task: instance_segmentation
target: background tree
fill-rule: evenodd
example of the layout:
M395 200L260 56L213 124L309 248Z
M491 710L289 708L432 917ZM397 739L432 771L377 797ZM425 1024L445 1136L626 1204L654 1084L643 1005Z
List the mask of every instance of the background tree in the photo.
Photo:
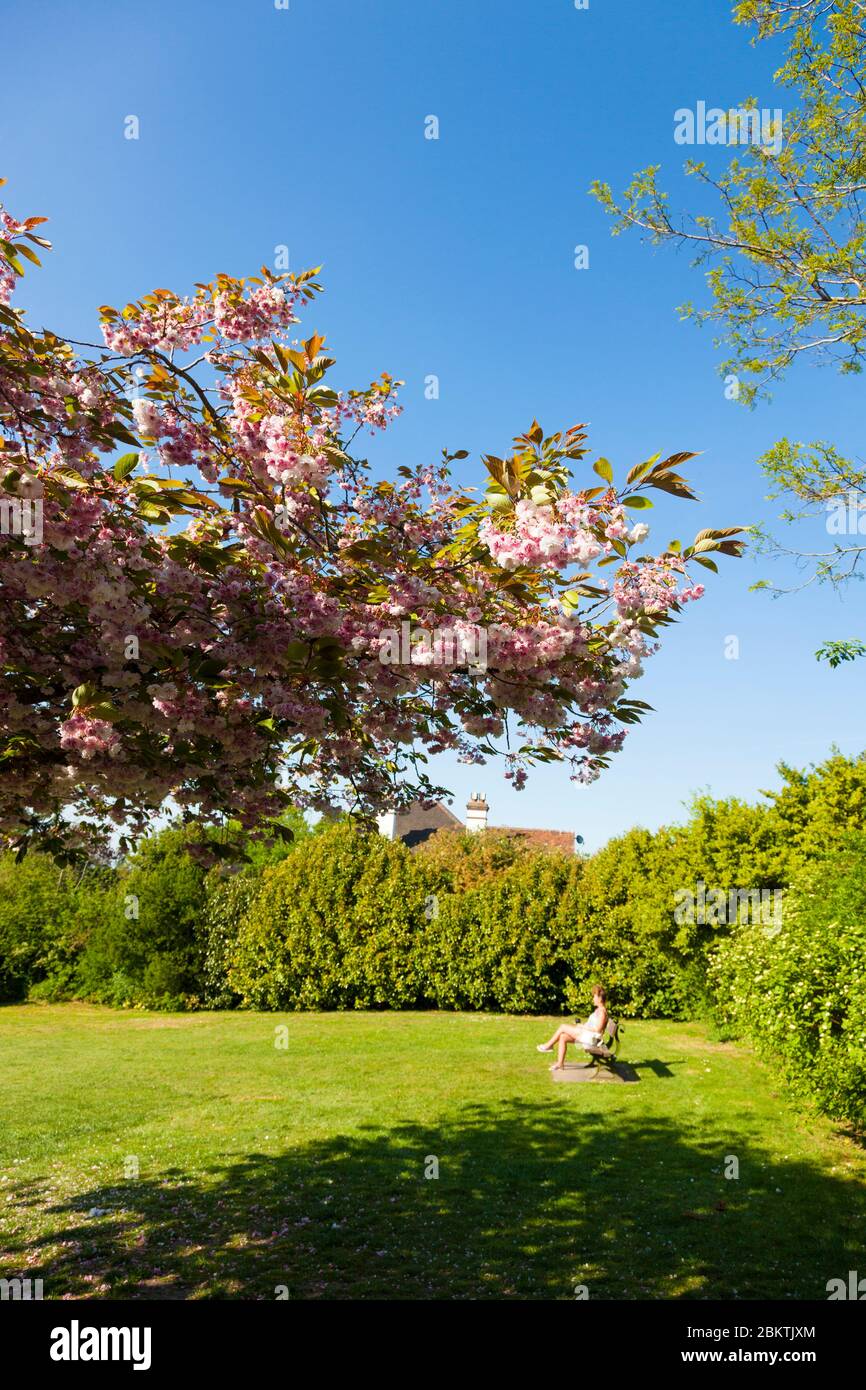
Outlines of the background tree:
M862 373L866 341L866 4L863 0L740 0L733 11L737 23L753 25L758 41L785 34L788 45L785 61L774 76L789 105L780 132L763 131L718 174L701 161L687 161L685 171L700 185L709 210L673 218L655 164L638 173L618 200L607 184L596 182L592 190L614 219L614 232L637 227L653 241L687 245L695 251L695 264L705 267L711 298L709 306L682 305L680 312L700 324L712 323L727 353L719 370L735 379L739 399L750 405L798 360L833 361L848 376ZM856 521L813 552L798 551L766 535L762 540L768 552L793 558L804 573L803 583L842 585L862 574L866 525L866 471L861 463L844 457L827 440L807 444L783 438L761 460L775 497L785 498L784 520L791 522L824 514L830 501L844 499ZM835 665L866 650L860 641L830 641L817 653ZM754 99L728 114L744 127L743 112L757 113Z

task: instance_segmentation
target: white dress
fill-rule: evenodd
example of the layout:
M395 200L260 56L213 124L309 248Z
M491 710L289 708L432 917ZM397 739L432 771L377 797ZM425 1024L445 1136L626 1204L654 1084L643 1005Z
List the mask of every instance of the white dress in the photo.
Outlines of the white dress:
M578 1042L585 1047L597 1046L601 1043L603 1034L597 1030L603 1015L601 1009L595 1009L586 1023L580 1026L578 1033Z

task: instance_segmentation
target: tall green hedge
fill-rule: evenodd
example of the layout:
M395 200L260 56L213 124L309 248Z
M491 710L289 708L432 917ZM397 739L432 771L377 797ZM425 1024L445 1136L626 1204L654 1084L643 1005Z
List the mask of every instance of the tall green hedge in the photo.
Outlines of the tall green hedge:
M262 886L262 878L247 873L225 878L212 876L207 886L206 901L200 924L201 947L203 955L202 971L205 1007L212 1009L227 1009L235 1007L241 1002L241 997L231 986L228 979L228 963L236 944L242 922Z
M110 910L115 876L111 870L95 867L81 871L69 867L59 868L49 856L35 851L17 864L12 853L0 855L0 1002L13 1002L33 994L50 999L65 997L76 991L79 963L90 938Z
M87 940L77 970L77 985L83 997L118 1006L133 1004L172 1009L194 1007L204 996L203 957L199 926L205 900L205 885L208 869L189 854L186 847L191 840L204 837L191 828L175 826L143 838L118 872L114 892L100 921Z
M588 909L583 887L587 866L574 856L540 853L514 855L495 873L484 873L475 886L465 886L465 857L472 849L464 844L431 856L414 855L403 846L340 824L300 846L286 863L268 872L227 953L229 986L247 1006L272 1009L410 1008L485 1009L507 1012L586 1012L592 984L601 979L608 987L613 1007L629 1013L678 1013L685 1007L679 971L659 936L636 928L627 910L611 924L610 915ZM442 865L454 855L461 864L458 888ZM488 865L489 849L479 842L480 863Z
M546 1012L563 1009L572 969L571 935L558 907L576 863L560 855L533 854L516 860L497 875L461 892L440 892L431 897L420 933L420 957L426 1004L443 1009L487 1009L506 1012Z
M401 843L393 843L376 834L361 834L349 824L339 823L302 844L284 863L266 872L261 888L244 920L229 959L228 982L247 1006L270 1009L412 1008L424 1003L419 937L425 920L426 884L415 860Z
M859 1127L866 1125L866 835L860 832L846 836L831 856L802 870L786 894L780 922L742 927L721 942L712 955L709 972L720 1023L731 1034L749 1039L758 1051L778 1065L794 1092L833 1118L850 1121Z

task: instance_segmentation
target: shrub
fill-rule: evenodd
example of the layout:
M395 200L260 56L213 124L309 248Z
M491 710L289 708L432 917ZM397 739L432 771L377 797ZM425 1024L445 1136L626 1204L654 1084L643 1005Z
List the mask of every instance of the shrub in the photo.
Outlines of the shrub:
M50 999L66 998L75 993L79 955L102 916L112 893L113 871L96 867L82 871L58 867L50 856L32 852L17 864L12 854L0 855L0 1002L19 1000L31 994Z
M441 829L420 845L415 853L428 877L432 890L460 892L472 887L481 881L495 878L517 861L525 858L533 853L529 845L518 837L497 832L495 827L480 834L458 829Z
M206 905L201 925L202 939L204 1003L207 1008L226 1009L235 1007L240 1001L240 996L229 984L227 972L231 954L236 944L242 920L261 889L262 879L246 873L226 879L211 877L208 883Z
M748 1038L762 1054L777 1062L795 1093L834 1119L847 1120L862 1128L866 1120L866 842L866 834L848 835L844 846L830 858L803 869L785 897L781 924L740 926L715 950L710 966L719 1022L729 1033Z
M828 892L813 875L830 873L819 857L866 830L866 760L833 755L821 766L801 773L781 765L782 789L764 806L698 796L682 826L630 830L587 858L542 853L493 829L481 835L442 831L414 853L345 821L309 828L298 813L285 818L296 840L248 843L245 869L232 878L206 868L184 848L190 840L220 839L222 831L175 826L146 838L118 872L58 870L45 855L32 855L19 865L0 857L0 999L77 997L154 1007L231 1007L240 1002L267 1008L486 1008L520 1012L588 1009L590 985L603 981L616 1014L682 1018L712 1010L742 1030L763 1006L749 977L760 970L780 996L796 1000L801 984L821 990L837 968L843 986L853 968L845 961L862 946L856 865ZM783 940L772 949L761 928L683 918L675 909L682 890L773 890L791 883ZM822 1069L827 1046L805 1032L796 1057L792 1039L777 1038L771 1047L807 1091L809 1065ZM846 1023L837 1039L854 1057L857 1028ZM836 1078L846 1095L859 1084L853 1061L852 1081ZM852 1106L843 1094L828 1102L840 1114ZM769 1047L775 1025L770 1018L758 1043ZM800 1022L792 1019L786 1032L800 1036ZM853 1003L843 1017L857 1020ZM239 825L232 837L248 840Z
M687 974L688 964L701 947L691 931L685 936L677 926L674 914L676 889L689 875L681 861L677 832L663 828L655 834L639 828L613 840L586 861L582 875L571 883L561 910L571 919L574 942L574 977L584 998L594 975L604 982L619 1010L645 1017L685 1017L696 1007L696 994Z
M141 840L118 874L116 887L106 913L88 939L77 974L84 997L119 1006L130 1005L169 1009L196 1007L204 995L203 956L201 941L201 921L205 904L205 881L208 870L188 853L185 845L203 837L203 832L189 827L171 826Z
M421 962L426 994L432 1005L447 1009L489 1009L508 1012L544 1012L561 1007L569 968L569 936L557 917L558 903L572 867L564 855L529 854L462 893L437 893L435 908L421 935Z
M265 873L260 891L243 921L229 962L228 983L249 1006L271 1009L412 1008L422 1004L424 995L416 945L425 917L426 883L403 843L389 841L375 833L361 834L349 823L338 823L302 843L283 863Z
M496 873L486 872L475 885L451 892L447 863L408 852L404 846L341 825L309 840L278 868L268 871L233 941L236 916L225 932L230 988L245 1004L262 1008L332 1009L357 1007L488 1009L506 1012L587 1012L592 984L601 979L609 988L611 1005L619 1011L671 1013L683 1008L672 967L659 952L656 939L636 933L628 910L616 918L580 911L585 864L571 856L517 851ZM454 841L459 883L476 851ZM244 910L219 898L214 912L230 914ZM490 843L478 857L483 868L499 850Z

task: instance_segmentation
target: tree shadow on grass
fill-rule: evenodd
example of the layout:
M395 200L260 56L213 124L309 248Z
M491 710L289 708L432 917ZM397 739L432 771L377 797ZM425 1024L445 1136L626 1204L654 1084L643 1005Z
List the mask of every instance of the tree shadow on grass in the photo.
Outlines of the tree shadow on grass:
M276 1156L254 1153L189 1176L177 1170L79 1194L73 1203L48 1204L38 1246L7 1242L6 1263L44 1281L46 1297L182 1298L199 1297L274 1299L280 1286L291 1299L392 1298L414 1299L575 1298L575 1286L586 1285L590 1298L826 1298L826 1281L863 1265L866 1187L803 1161L778 1161L755 1136L733 1135L710 1120L686 1137L675 1123L529 1101L472 1106L439 1125L401 1124L308 1143ZM737 1158L740 1178L725 1179L726 1156Z
M664 1062L659 1059L646 1059L644 1060L632 1061L632 1066L639 1072L644 1068L650 1070L656 1077L666 1079L675 1077L674 1067L688 1065L685 1061Z

